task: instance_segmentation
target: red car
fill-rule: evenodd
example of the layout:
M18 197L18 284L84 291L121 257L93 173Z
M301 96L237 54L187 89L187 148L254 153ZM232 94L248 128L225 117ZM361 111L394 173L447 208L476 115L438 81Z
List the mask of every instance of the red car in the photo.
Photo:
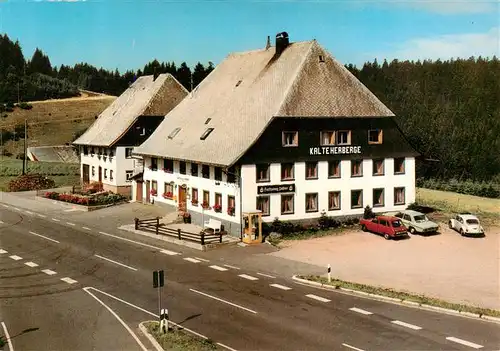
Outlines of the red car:
M404 225L399 218L391 216L377 216L372 219L361 219L360 224L363 231L367 231L383 235L385 239L390 240L388 239L399 237L408 237L407 229Z

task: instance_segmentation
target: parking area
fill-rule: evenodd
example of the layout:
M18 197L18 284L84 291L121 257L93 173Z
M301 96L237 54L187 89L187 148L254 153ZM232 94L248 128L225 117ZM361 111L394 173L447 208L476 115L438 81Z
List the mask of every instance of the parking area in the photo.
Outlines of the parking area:
M354 282L387 287L444 299L450 301L490 308L500 309L500 225L496 224L485 228L487 237L481 238L461 237L458 233L449 229L445 223L440 223L440 234L426 237L413 234L409 239L397 240L386 240L382 237L371 233L365 233L358 229L347 231L342 235L295 241L284 241L282 250L269 254L275 256L325 267L325 274L327 265L331 264L333 277Z

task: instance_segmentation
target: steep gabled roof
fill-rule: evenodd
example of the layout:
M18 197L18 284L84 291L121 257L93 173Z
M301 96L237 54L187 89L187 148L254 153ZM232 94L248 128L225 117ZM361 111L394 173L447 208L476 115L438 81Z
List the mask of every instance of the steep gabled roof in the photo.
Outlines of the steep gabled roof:
M165 119L150 137L140 146L134 149L134 153L226 166L234 164L255 142L273 118L288 117L374 117L393 116L392 112L384 105L342 65L314 41L291 43L280 56L275 56L275 47L247 52L230 54L197 88L167 115ZM209 128L214 128L205 139L200 138ZM180 127L177 133L172 132Z
M74 141L74 144L84 145L105 146L110 146L117 142L122 135L127 132L139 116L164 116L174 108L188 93L186 89L170 74L161 74L154 80L152 75L140 77L107 108L102 112L94 123L88 128L84 134Z

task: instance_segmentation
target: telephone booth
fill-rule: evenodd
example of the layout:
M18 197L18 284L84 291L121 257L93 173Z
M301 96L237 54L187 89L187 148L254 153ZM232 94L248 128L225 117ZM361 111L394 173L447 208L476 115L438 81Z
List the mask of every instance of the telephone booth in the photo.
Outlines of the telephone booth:
M250 212L243 212L244 228L243 238L243 242L249 244L253 244L262 243L262 211L257 210Z

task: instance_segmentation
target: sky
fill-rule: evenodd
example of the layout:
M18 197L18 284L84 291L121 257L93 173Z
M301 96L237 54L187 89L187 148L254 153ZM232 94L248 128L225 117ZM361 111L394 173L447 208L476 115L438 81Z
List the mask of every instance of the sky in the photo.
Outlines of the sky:
M138 70L151 60L185 62L192 67L198 62L219 64L229 53L264 48L269 35L273 43L277 32L287 31L292 42L315 39L341 63L361 65L366 61L435 59L465 58L481 55L485 57L500 56L500 1L453 0L388 0L382 1L360 0L196 0L0 0L0 33L5 33L13 40L19 40L25 56L28 60L37 46L49 57L53 65L71 65L82 62L123 72L128 69Z

